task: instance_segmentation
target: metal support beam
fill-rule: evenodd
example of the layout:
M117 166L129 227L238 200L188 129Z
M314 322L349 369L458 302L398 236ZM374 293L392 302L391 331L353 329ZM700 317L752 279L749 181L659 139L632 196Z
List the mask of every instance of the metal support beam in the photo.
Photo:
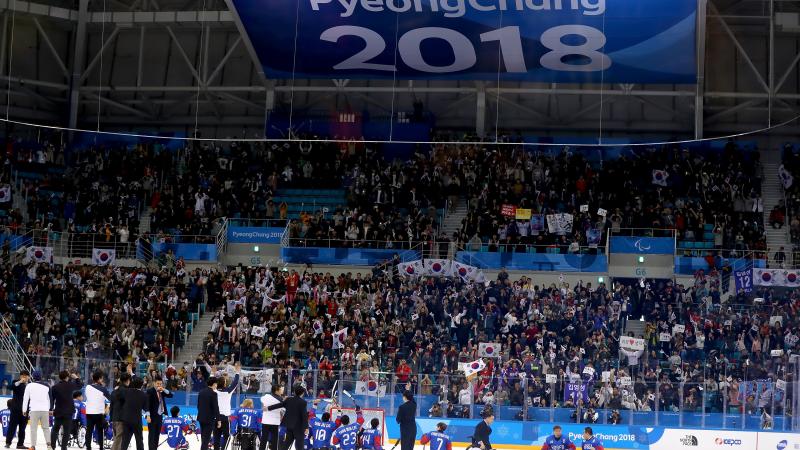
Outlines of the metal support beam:
M111 33L102 44L99 50L92 60L81 75L78 81L79 86L83 84L92 72L94 68L99 62L104 52L108 46L112 43L119 33L121 29L119 27L115 27ZM102 77L102 74L99 75Z
M155 120L155 117L145 112L140 110L108 98L106 97L100 96L93 94L88 94L88 96L94 100L98 100L111 106L130 113L140 117L145 118L151 120Z
M5 75L6 49L7 51L7 38L9 22L9 16L7 11L3 11L3 17L2 34L0 37L0 75Z
M704 101L705 79L705 64L706 42L707 35L706 28L707 0L697 0L696 49L696 68L697 72L696 85L694 104L694 139L702 139L704 135Z
M189 69L199 86L203 86L203 82L197 70L192 63L186 52L183 47L178 40L177 37L173 31L171 26L167 26L165 27L175 46L175 47L179 53ZM198 45L202 46L202 42Z
M770 13L769 28L768 71L768 91L769 95L768 104L768 126L772 126L773 97L775 93L775 60L775 25L774 0L769 0L769 15Z
M769 92L769 88L764 78L757 68L740 42L724 19L720 17L717 17L720 24L727 35L731 40L744 60L755 76L757 80L764 90L765 92ZM715 10L712 2L711 8Z
M88 8L89 0L79 0L78 22L74 36L74 44L72 56L72 75L70 79L69 92L69 99L68 128L77 128L78 109L80 98L80 87L83 78L81 73L85 59L86 42L87 32L86 26L88 18Z
M42 26L38 18L34 16L33 21L37 28L39 33L52 55L62 72L66 80L68 80L70 76L68 71L61 57L58 53L48 35Z
M476 94L476 112L475 127L477 136L482 137L485 135L486 129L486 88L485 83L480 82Z
M722 111L711 116L705 121L710 124L711 124L724 117L734 114L739 111L761 104L765 100L761 99L752 99L735 106Z
M229 58L232 56L239 45L242 41L242 37L238 36L237 38L228 50L215 69L211 74L206 80L205 84L207 85L211 84L222 71Z

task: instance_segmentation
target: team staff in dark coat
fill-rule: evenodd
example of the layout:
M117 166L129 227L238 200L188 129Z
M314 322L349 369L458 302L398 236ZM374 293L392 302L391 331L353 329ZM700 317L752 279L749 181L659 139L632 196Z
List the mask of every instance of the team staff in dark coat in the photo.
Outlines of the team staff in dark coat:
M54 385L50 390L51 402L51 407L53 418L53 425L51 429L51 442L54 446L59 434L59 430L63 428L63 436L70 436L72 433L72 420L75 410L73 394L81 389L82 383L75 374L71 374L65 370L59 373L59 382ZM61 442L61 450L67 450L67 438L63 438Z
M164 388L162 380L158 379L154 381L154 385L146 391L147 393L149 409L147 418L148 426L148 430L159 430L159 433L148 433L148 450L158 450L159 435L163 421L163 415L167 413L165 398L172 398L173 394L168 390Z
M131 381L130 387L122 390L122 403L120 411L120 418L124 425L124 432L122 436L122 449L128 449L132 437L136 437L136 450L144 450L142 422L142 412L148 410L148 402L146 394L141 389L143 385L143 380L136 378Z
M221 426L220 419L218 400L216 392L217 385L217 381L215 377L209 377L207 381L207 387L200 391L198 395L197 406L198 410L197 417L201 430L201 449L207 449L211 440L212 430Z
M491 450L492 448L491 444L489 441L489 437L492 431L490 427L494 420L494 414L492 409L486 409L481 414L483 420L478 423L475 428L472 439L474 447L479 447L483 450Z
M110 409L110 417L112 424L114 436L114 441L113 439L111 450L122 450L122 438L125 428L124 423L121 418L122 410L122 406L124 402L124 391L129 387L131 379L130 373L123 373L120 375L119 382L115 389L111 394Z
M30 373L26 370L21 370L19 378L12 383L12 402L10 406L10 415L8 429L6 435L6 447L10 447L15 434L18 434L17 449L27 449L24 444L25 436L25 431L27 426L28 418L22 414L22 406L25 389L30 380Z
M404 403L399 406L396 417L396 421L399 425L400 429L400 438L401 450L413 450L416 436L416 414L417 406L414 400L413 394L409 389L403 392Z
M295 450L304 450L304 441L305 435L308 429L308 417L307 402L302 398L305 393L305 389L299 385L294 388L294 396L268 407L268 410L272 410L285 408L285 412L281 421L281 425L286 429L286 436L281 446L281 450L287 450L294 442Z

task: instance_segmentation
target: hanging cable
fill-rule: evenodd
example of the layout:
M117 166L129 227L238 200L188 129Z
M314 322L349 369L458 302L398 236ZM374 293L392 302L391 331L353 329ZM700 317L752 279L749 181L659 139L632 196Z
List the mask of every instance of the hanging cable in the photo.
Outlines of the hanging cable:
M500 97L501 93L500 78L501 67L502 57L502 47L498 42L497 78L496 79L497 92L496 97L495 131L495 142L499 142L499 127L500 105ZM503 11L504 10L500 9L498 30L502 30L503 16Z
M13 63L13 49L15 30L15 22L16 4L16 0L12 0L12 9L11 31L9 43L9 64L7 80L6 118L8 121L10 112L11 94L12 67Z
M599 108L600 110L599 118L598 139L598 143L602 145L602 139L604 104L604 78L605 68L603 62L605 57L605 41L601 51L601 68L600 93L600 104ZM602 15L602 33L605 37L605 24L606 14L605 11Z
M397 64L398 55L399 51L398 47L399 25L399 12L396 12L395 47L393 69L393 76L392 97L391 101L390 124L389 141L393 141L393 128L395 117L394 119L395 100L396 94L397 72L398 71Z
M199 45L198 46L200 50L199 52L198 63L196 70L197 76L197 87L195 99L195 107L194 136L197 137L199 132L199 105L201 90L201 85L205 83L203 64L208 64L204 57L205 52L207 52L206 43L206 35L207 29L205 25L201 25L201 29ZM202 5L202 16L199 18L200 24L204 23L206 7L206 0L203 0Z
M101 100L103 95L102 86L103 69L104 59L103 55L105 46L105 33L106 11L106 0L103 0L103 14L101 24L101 28L100 53L98 81L97 111L96 126L96 132L100 132L101 110ZM95 135L95 142L96 144L97 135Z
M295 30L292 67L292 75L290 95L290 102L289 125L288 130L289 138L292 139L293 131L293 111L294 93L296 77L297 46L299 30L300 0L297 0Z

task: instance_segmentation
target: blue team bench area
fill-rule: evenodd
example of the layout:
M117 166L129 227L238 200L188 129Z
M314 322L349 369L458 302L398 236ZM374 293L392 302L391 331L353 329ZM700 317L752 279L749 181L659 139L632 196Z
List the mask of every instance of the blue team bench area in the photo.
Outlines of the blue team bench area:
M700 412L677 412L667 411L649 412L620 410L621 424L610 428L628 430L628 424L640 427L670 427L759 431L761 423L761 414L743 414L732 409L727 415L720 412L712 412L704 414ZM492 426L494 430L510 427L514 428L526 424L516 432L510 432L505 438L501 435L492 434L493 442L509 444L522 444L521 439L536 428L540 422L565 424L575 423L571 416L574 410L565 408L543 408L529 407L527 411L527 422L523 422L523 408L512 406L494 406L497 422ZM422 432L433 430L436 422L445 421L451 423L448 432L458 442L467 442L478 420L458 417L429 417L429 411L432 405L439 400L437 395L423 395L417 397L419 412L418 424L430 421L430 427L418 428L418 440ZM379 408L385 411L387 429L391 439L399 438L399 430L392 414L402 402L401 394L388 394L383 397L372 397L352 395L362 408ZM180 406L183 414L193 415L196 407L187 405L196 405L197 393L176 392L168 403ZM774 431L791 430L791 418L781 415L774 415ZM254 408L260 410L260 394L240 394L233 397L234 406L240 404L246 398L251 398L254 402ZM596 425L601 426L607 423L611 414L610 410L597 410L599 416ZM466 407L471 410L472 417L479 418L484 405L472 405ZM319 402L317 414L321 415L328 403ZM355 407L349 399L345 399L344 408ZM463 424L463 434L455 425ZM312 398L307 398L310 409ZM456 406L459 411L464 407Z

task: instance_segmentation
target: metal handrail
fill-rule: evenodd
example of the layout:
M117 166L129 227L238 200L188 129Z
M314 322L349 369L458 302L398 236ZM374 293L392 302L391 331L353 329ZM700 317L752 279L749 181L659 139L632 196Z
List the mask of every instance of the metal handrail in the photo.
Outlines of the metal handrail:
M17 339L13 330L4 317L0 315L0 326L2 329L0 332L0 348L6 351L18 374L23 370L31 371L33 366L27 355Z
M401 241L371 240L325 239L288 237L288 227L282 239L282 244L286 247L344 248L365 248L406 250L418 246L433 246L440 245L446 242L432 238L426 241L405 240ZM481 250L489 244L484 243L477 249L471 249L478 245L468 242L459 243L458 247L459 251L466 251L490 253L528 253L531 249L538 250L534 253L547 253L548 249L560 249L565 246L553 244L548 245L526 244L497 244L498 249L495 251ZM604 252L605 244L599 244L595 246L579 246L579 251L574 254L582 254L592 250ZM519 252L513 249L524 247L526 252ZM558 251L562 254L570 254L566 251ZM447 241L449 245L455 241ZM512 250L506 251L511 246ZM305 245L309 243L315 245Z

